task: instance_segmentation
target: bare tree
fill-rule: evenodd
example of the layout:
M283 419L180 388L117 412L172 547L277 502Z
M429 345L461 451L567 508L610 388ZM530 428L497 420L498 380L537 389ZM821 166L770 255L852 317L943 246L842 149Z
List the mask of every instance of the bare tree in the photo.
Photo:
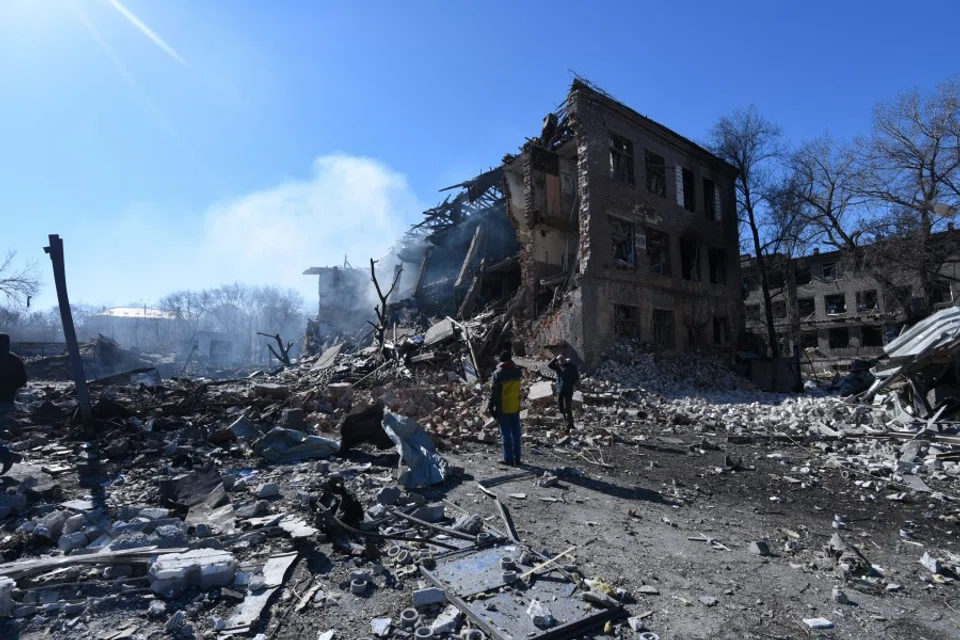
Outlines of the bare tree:
M772 356L779 356L779 350L771 301L770 279L768 271L767 258L771 241L776 239L784 227L783 221L771 215L771 198L776 191L776 174L777 162L782 156L780 127L762 116L755 106L743 110L738 110L729 115L721 117L710 132L708 146L714 154L733 165L739 172L736 181L737 205L739 224L746 227L756 257L765 311L765 322Z
M824 136L804 143L790 156L789 167L791 174L787 187L797 206L810 238L839 250L855 252L861 245L861 239L864 233L862 217L867 200L862 192L863 176L862 166L855 151L851 148L840 144L828 136Z
M389 290L384 294L377 279L375 266L378 262L371 258L370 262L371 278L376 290L380 303L374 310L377 318L377 325L371 321L367 321L374 329L379 348L382 353L385 339L385 332L387 328L387 304L389 297L396 287L400 279L402 272L402 268L396 268L393 282Z
M35 263L28 263L20 269L13 264L17 252L10 250L0 264L0 293L15 307L29 307L30 301L39 291L40 283Z
M916 90L903 93L891 102L878 105L874 111L872 136L857 141L862 148L863 182L860 193L885 209L868 228L869 237L877 246L877 259L897 263L917 277L925 297L931 301L941 280L956 278L944 273L945 265L955 260L957 248L935 236L960 209L960 77L940 84L934 93L925 96Z

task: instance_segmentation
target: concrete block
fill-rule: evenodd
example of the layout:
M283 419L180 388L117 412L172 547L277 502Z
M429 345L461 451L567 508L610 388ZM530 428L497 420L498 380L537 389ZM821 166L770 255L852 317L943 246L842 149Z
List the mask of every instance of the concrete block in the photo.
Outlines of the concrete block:
M460 624L461 619L463 614L454 605L448 605L440 615L431 623L430 628L435 636L443 634L451 634L455 633Z
M82 530L87 524L87 519L85 515L81 514L77 514L67 519L63 526L62 535L69 535Z
M169 517L169 509L150 507L140 509L137 515L142 518L145 518L149 520L155 520L164 519Z
M528 400L531 406L541 408L549 406L555 403L555 397L552 383L546 381L534 383L530 388L528 396Z
M171 590L180 590L196 586L207 589L218 586L225 586L233 582L236 569L236 560L232 554L224 551L204 549L198 549L182 553L162 555L151 565L148 575L152 590L156 593L165 593Z
M281 495L281 492L279 484L270 482L272 483L263 483L258 486L255 492L258 498L263 499L273 498Z
M67 511L54 511L36 520L38 528L34 530L34 534L53 539L57 539L63 532L63 527L70 515ZM42 526L45 530L38 533Z
M58 548L65 553L68 553L76 549L86 546L89 542L87 537L83 532L79 531L74 533L60 536L58 543Z
M436 587L431 587L420 589L413 591L413 607L423 607L446 602L446 596L443 589Z
M15 581L8 577L0 577L0 617L5 617L11 615L14 606L12 598L13 591L16 585Z

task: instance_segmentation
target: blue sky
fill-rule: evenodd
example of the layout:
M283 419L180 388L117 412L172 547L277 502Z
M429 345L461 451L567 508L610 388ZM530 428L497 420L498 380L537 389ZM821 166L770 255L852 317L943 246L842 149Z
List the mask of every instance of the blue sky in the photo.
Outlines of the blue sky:
M697 141L721 114L751 103L782 126L791 142L825 132L841 138L868 130L872 105L912 86L928 90L960 70L955 45L940 27L960 23L960 2L932 0L918 10L900 2L538 2L205 0L0 0L0 214L3 220L0 250L16 249L21 259L36 259L46 284L37 306L55 304L44 247L48 233L60 233L66 244L69 287L73 301L107 305L154 301L168 291L240 281L298 288L312 304L315 283L299 273L308 266L338 263L346 252L355 265L383 252L423 208L439 201L437 190L487 169L538 132L542 117L563 99L575 70L632 107Z

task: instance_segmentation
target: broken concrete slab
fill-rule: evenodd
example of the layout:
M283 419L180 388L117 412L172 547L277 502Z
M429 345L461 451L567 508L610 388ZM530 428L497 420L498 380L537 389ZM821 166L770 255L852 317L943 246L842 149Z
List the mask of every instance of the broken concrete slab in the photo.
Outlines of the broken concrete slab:
M263 569L262 587L255 593L247 596L235 609L227 621L224 633L235 635L248 632L251 628L260 618L264 609L285 581L298 556L298 552L292 552L273 556L268 559Z
M413 591L413 607L418 608L446 602L446 595L443 589L436 587L427 587L429 588L420 589Z
M555 403L555 395L553 389L553 383L546 381L533 383L530 388L528 395L528 401L531 406L541 408L549 406Z
M236 560L230 552L207 549L199 549L191 551L161 556L153 563L148 572L151 589L157 594L165 594L197 586L204 589L227 585L233 582L236 569Z
M456 324L451 318L447 318L431 326L425 333L423 344L426 348L443 343L454 338L456 334Z
M434 636L441 636L444 634L451 634L455 633L463 616L462 612L455 605L448 605L430 625L430 629Z

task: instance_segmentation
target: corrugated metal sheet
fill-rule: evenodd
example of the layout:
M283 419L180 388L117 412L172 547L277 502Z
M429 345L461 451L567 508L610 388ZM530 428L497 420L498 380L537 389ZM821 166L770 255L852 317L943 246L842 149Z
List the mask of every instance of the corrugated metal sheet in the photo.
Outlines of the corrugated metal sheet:
M930 349L935 349L949 344L960 339L960 307L951 307L940 311L920 321L886 345L884 352L892 361L914 357Z

